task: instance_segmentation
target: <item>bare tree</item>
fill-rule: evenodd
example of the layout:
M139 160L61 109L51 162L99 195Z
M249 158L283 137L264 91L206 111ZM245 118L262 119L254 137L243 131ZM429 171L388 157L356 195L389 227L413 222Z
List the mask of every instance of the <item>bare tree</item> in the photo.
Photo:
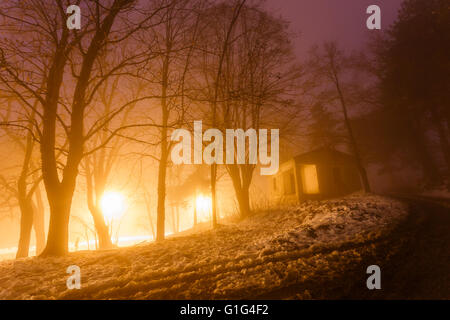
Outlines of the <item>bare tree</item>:
M108 180L114 167L117 163L122 149L127 141L118 135L112 139L110 136L113 124L108 122L104 125L102 130L95 135L90 144L94 146L105 145L105 147L85 157L83 165L85 173L87 204L93 218L96 231L98 235L100 249L106 249L112 247L111 236L103 216L100 205L101 199L107 187ZM124 99L123 95L119 97L120 83L120 75L105 81L103 86L99 91L99 104L95 104L91 111L93 113L100 114L106 119L114 109L113 105ZM129 106L116 121L118 128L124 128L129 125L129 116L136 104L132 102ZM139 87L135 95L133 94L134 98L130 98L131 102L139 99Z
M25 115L25 119L19 115L16 119L11 114L13 105L20 102L10 99L5 114L2 114L3 129L11 140L22 149L23 153L22 163L16 186L9 185L7 180L3 175L0 179L3 186L10 191L9 195L17 199L21 215L20 220L20 234L16 258L28 257L32 229L34 226L36 237L36 253L39 253L43 248L43 242L45 242L45 232L43 224L44 212L39 186L42 179L38 173L36 164L34 127L36 116L34 110ZM23 125L25 129L25 141L22 140L20 129ZM34 106L38 103L36 100Z
M232 13L223 15L232 17L225 32L221 32L221 27L211 28L217 30L215 39L218 43L209 44L204 51L207 55L219 48L216 58L204 58L205 64L202 68L206 84L211 87L206 94L211 97L211 105L209 111L212 115L211 125L219 128L223 132L228 129L258 130L264 126L268 128L276 127L292 114L292 92L296 80L301 74L299 68L294 63L287 32L287 26L284 22L272 17L256 6L245 6L245 1L239 1L236 8L225 5L220 6L216 9ZM246 148L245 164L237 164L236 158L233 164L227 164L226 168L232 180L239 206L241 216L247 216L250 212L249 190L256 165L249 162L249 148ZM214 198L216 169L212 167L211 176L213 197ZM212 207L216 207L214 199Z
M360 174L364 190L368 193L371 190L366 170L364 166L359 147L350 122L347 99L344 90L344 82L346 78L345 72L348 71L351 64L349 58L345 56L343 52L338 49L336 43L325 43L321 51L318 47L312 49L312 57L309 64L312 72L320 84L322 92L328 90L327 85L331 85L333 89L329 93L332 95L327 98L329 102L337 101L341 107L344 123L347 131L349 143L355 157L357 167Z
M169 140L171 129L180 127L185 123L186 111L188 107L188 102L186 98L186 85L192 53L198 26L199 12L198 8L204 2L193 0L179 0L175 1L161 0L155 4L165 9L160 11L160 18L163 23L157 27L153 28L144 41L149 44L151 63L142 78L148 83L149 90L158 94L159 98L159 119L152 118L152 122L158 129L156 141L151 145L159 147L158 156L151 157L158 162L157 205L156 241L162 241L165 237L166 187L167 171L172 144ZM159 53L155 61L155 52Z
M84 150L86 142L127 107L128 103L112 111L110 115L95 123L89 130L85 131L85 114L87 108L106 79L117 74L125 68L135 63L143 53L135 47L124 50L120 45L132 36L154 17L159 8L152 12L141 13L132 10L137 0L112 0L102 4L100 0L90 1L80 1L79 4L86 15L81 30L69 30L66 26L66 9L61 1L56 0L52 1L37 0L26 4L21 1L13 0L1 8L0 13L3 28L10 38L20 33L29 35L33 41L17 44L11 41L3 42L0 48L1 81L10 88L12 83L19 89L11 88L23 101L27 101L26 96L31 96L39 101L40 109L36 113L42 121L42 130L38 132L40 143L43 179L50 208L50 222L47 246L41 255L62 255L68 251L68 221L80 163L83 157L100 149L104 144L89 150ZM105 52L115 56L117 62L107 70L102 69L97 59ZM58 162L54 152L60 148L61 140L67 140L67 149L64 153L65 163ZM116 134L118 130L114 130L105 144ZM44 88L37 87L35 83L45 83ZM28 108L33 109L33 105L27 104ZM134 19L129 18L135 13Z
M204 66L204 68L206 79L206 83L211 85L213 87L209 91L210 110L211 112L211 127L214 128L217 126L217 105L219 97L220 80L222 79L223 68L225 57L229 49L234 27L240 15L241 11L245 4L246 0L238 0L232 6L233 10L230 18L222 25L220 20L213 21L218 11L222 11L222 13L228 11L229 7L223 4L214 7L210 10L209 17L209 22L216 24L216 44L215 49L218 50L217 57L216 73L211 82L208 78L210 66ZM217 196L216 192L217 176L217 164L213 163L211 166L210 175L211 185L212 207L212 221L214 229L217 225ZM208 41L210 41L208 32L203 38L206 48L202 49L205 55L210 55ZM208 58L204 58L204 62L207 63ZM222 37L221 31L224 31L224 37ZM226 14L224 16L228 18Z

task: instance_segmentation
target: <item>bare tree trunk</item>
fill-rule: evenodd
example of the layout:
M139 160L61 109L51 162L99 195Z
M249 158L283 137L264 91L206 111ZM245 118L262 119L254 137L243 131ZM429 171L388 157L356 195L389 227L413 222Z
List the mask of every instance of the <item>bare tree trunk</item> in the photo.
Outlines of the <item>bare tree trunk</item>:
M159 166L158 181L158 189L157 212L157 230L156 241L161 241L165 239L165 209L166 187L166 181L167 159L167 142L165 137L161 145L162 156L160 162ZM168 131L165 127L162 131Z
M28 257L31 236L31 232L33 224L33 212L32 197L33 191L27 192L27 179L29 171L34 144L32 138L31 131L27 135L24 160L23 161L21 173L18 182L18 200L21 213L20 234L16 258ZM31 122L28 129L32 130Z
M20 236L18 245L18 249L16 254L16 258L28 257L31 236L31 232L33 224L33 209L31 201L27 197L19 196L19 205L21 213L20 232Z
M35 191L36 205L34 208L33 226L34 228L36 240L36 255L39 255L45 247L45 211L43 202L40 188L38 186Z
M99 249L109 249L113 247L111 239L111 235L106 224L104 220L103 214L99 206L101 197L104 192L105 186L105 182L101 179L97 179L94 187L92 177L90 166L90 162L86 160L86 175L87 197L87 202L89 210L93 218L94 222L95 229L98 235L98 239Z
M167 164L169 151L168 150L168 127L169 112L167 104L167 90L168 86L169 52L164 59L162 89L162 97L161 101L162 115L161 142L161 157L159 162L158 181L157 217L157 232L156 241L162 241L165 237L165 210L166 190L166 186Z
M171 206L171 217L172 231L175 235L176 232L176 224L175 209L172 203Z
M85 232L86 241L87 245L87 249L90 250L89 234L88 228L85 226L84 232Z
M177 205L176 208L176 231L178 234L179 230L179 221L180 217L179 212L179 205Z
M241 217L246 217L250 215L251 211L250 207L249 192L250 182L245 180L241 181L241 173L238 165L228 165L228 171L232 180L235 192L239 207Z
M243 187L245 188L242 188L239 195L237 195L238 202L240 210L241 216L241 217L245 217L249 216L251 211L250 210L249 192L249 188L247 187Z
M229 43L232 33L234 27L239 17L241 11L246 1L247 0L241 0L236 6L233 12L233 16L227 31L224 43L220 54L219 63L214 85L214 98L212 102L212 125L213 129L216 125L217 119L217 103L219 91L220 77L221 79L225 56L228 50ZM214 229L217 225L217 212L216 191L217 169L217 164L214 162L211 166L211 186L212 208L212 221Z
M56 139L56 125L58 102L60 94L60 90L63 80L64 69L67 59L65 55L66 46L68 42L68 31L63 29L61 37L60 44L57 48L49 71L47 83L47 89L44 107L42 136L40 147L41 151L42 173L50 209L50 219L49 230L46 247L41 254L42 256L55 255L64 255L68 250L68 226L70 211L71 197L70 190L65 190L59 180L55 153ZM71 161L68 156L67 162Z
M147 209L147 213L149 224L150 222L150 227L152 231L152 236L154 241L156 239L156 235L155 228L153 224L152 211L151 209L149 195L148 197L147 191L144 191L144 195L145 205Z
M148 195L146 191L144 193L145 204L146 202L147 213L149 220L150 225L153 239L154 241L156 238L156 236L155 229L151 212L150 200Z
M108 228L104 220L103 214L98 206L93 206L89 208L89 209L93 218L96 231L98 235L99 246L99 249L109 249L113 247L113 246L109 232Z
M217 206L216 193L217 173L217 163L216 165L215 163L211 165L211 191L212 211L212 227L215 228L217 227Z
M99 246L98 237L96 233L94 233L95 248L97 251L99 248Z
M44 250L41 254L41 256L60 256L65 255L68 251L68 232L70 211L73 193L67 191L56 196L49 196L50 210L50 220L47 244Z
M345 124L348 132L350 143L353 150L356 162L356 165L360 174L363 186L365 192L371 192L371 190L366 170L362 163L360 152L355 138L353 132L348 116L347 108L345 100L342 92L340 86L339 80L335 71L333 70L336 88L338 93L341 104L342 110L343 111Z

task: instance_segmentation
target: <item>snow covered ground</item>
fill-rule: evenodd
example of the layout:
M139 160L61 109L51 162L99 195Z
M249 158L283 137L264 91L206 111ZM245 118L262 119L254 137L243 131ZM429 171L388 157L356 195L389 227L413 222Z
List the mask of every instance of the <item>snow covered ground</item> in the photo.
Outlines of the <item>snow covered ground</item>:
M32 258L0 262L0 299L225 299L258 298L284 296L291 289L293 298L315 298L308 289L308 282L336 277L336 273L349 268L361 259L360 252L354 248L363 243L370 245L375 239L390 231L407 216L407 206L398 201L373 195L356 195L344 198L324 201L309 201L293 207L257 214L238 223L222 225L216 230L211 230L187 236L172 238L162 243L149 243L127 248L96 252L77 252L61 258ZM69 290L66 286L67 275L66 270L71 264L81 267L81 290ZM304 290L298 290L299 283L304 286Z

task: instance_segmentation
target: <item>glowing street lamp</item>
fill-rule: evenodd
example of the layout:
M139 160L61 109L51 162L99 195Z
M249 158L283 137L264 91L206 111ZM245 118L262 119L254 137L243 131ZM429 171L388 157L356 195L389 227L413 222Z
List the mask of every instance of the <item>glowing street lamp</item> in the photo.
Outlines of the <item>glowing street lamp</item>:
M209 216L212 209L212 204L211 197L205 196L200 194L196 196L195 203L197 214L199 214L204 218L200 220L203 220Z
M126 209L126 204L125 197L121 193L110 191L104 193L101 199L100 204L104 218L108 221L108 225L114 220L120 220L124 213Z

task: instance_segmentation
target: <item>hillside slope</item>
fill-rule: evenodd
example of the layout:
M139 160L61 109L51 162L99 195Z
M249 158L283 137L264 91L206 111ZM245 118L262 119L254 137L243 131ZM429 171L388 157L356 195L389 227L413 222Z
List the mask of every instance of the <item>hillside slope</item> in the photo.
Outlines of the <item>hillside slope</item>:
M187 236L170 239L161 243L152 243L134 247L98 252L77 252L61 258L33 258L0 262L0 299L241 299L264 298L328 298L339 297L352 285L345 276L361 267L360 262L376 256L377 247L374 243L388 234L407 216L407 206L401 202L373 195L354 195L344 198L318 202L313 200L291 208L257 214L236 224L222 225L218 229ZM81 290L68 290L66 286L67 275L66 270L71 264L81 267Z

